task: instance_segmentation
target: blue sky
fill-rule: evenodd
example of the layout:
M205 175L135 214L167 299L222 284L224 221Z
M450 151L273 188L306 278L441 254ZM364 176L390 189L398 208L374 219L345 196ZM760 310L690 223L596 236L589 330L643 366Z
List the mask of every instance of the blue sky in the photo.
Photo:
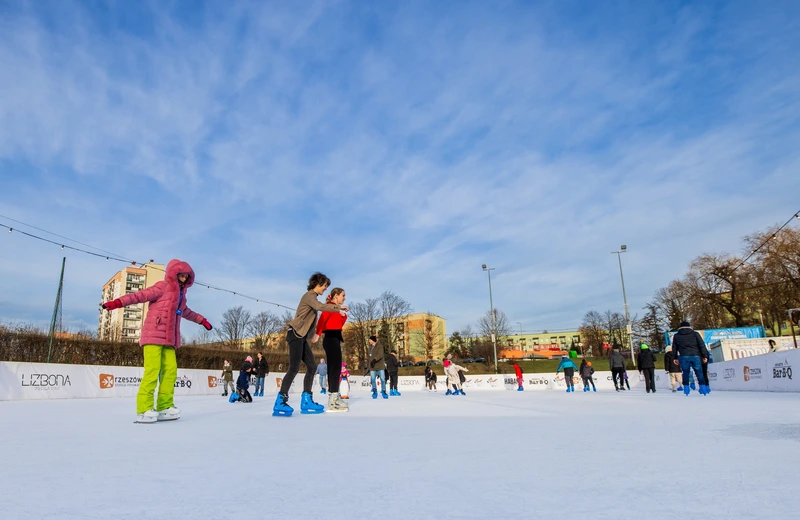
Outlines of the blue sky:
M449 332L475 322L488 308L488 285L481 263L492 265L494 304L526 330L575 328L587 310L623 309L616 257L608 253L624 243L630 250L623 257L630 308L637 313L655 291L683 273L691 259L705 252L737 252L745 235L783 221L800 208L800 5L796 2L446 2L0 2L0 214L133 258L165 262L176 256L193 264L198 280L294 306L311 271L322 270L356 302L391 289L408 300L416 311L432 311L447 318ZM0 239L0 319L46 322L51 314L63 251L13 233ZM63 318L71 328L96 327L100 287L121 266L68 251ZM214 323L227 307L243 304L255 312L271 308L212 291L193 290L190 305Z

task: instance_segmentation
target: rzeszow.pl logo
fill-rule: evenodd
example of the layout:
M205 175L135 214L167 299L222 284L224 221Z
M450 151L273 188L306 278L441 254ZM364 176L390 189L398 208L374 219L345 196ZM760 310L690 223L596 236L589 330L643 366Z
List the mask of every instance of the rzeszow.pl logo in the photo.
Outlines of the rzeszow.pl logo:
M218 380L216 376L208 376L208 386L211 388L216 388L218 385Z
M749 381L752 379L762 379L761 369L760 368L744 366L743 373L744 381Z
M141 377L129 376L116 377L112 374L107 374L101 373L99 376L99 385L101 389L111 389L117 387L136 387L140 385L141 381Z

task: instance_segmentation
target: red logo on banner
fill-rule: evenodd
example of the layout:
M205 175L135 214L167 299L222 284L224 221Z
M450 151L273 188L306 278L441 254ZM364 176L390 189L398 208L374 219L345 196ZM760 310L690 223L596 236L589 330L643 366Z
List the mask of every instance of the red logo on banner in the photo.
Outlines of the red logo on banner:
M216 388L218 385L218 381L216 377L214 376L208 376L208 386L211 388Z

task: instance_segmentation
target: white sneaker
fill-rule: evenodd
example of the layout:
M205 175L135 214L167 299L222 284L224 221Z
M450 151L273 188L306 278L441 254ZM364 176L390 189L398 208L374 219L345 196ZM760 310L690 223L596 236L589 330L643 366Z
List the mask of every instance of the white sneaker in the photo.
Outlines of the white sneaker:
M176 420L180 418L180 410L173 406L171 408L157 412L158 415L157 418L158 421L165 421Z
M154 410L150 410L138 415L134 423L153 423L157 421L160 414Z

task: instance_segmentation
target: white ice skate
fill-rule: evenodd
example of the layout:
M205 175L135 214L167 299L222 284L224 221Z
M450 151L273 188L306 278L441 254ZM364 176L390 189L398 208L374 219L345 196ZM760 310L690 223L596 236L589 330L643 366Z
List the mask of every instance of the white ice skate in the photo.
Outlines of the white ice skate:
M329 393L328 396L328 405L327 412L348 412L349 408L348 404L340 398L340 393Z
M155 423L158 419L159 413L154 410L150 410L140 414L138 414L136 420L133 422L138 423Z
M168 409L157 412L158 415L157 420L160 421L165 421L176 420L180 418L180 410L173 406Z

